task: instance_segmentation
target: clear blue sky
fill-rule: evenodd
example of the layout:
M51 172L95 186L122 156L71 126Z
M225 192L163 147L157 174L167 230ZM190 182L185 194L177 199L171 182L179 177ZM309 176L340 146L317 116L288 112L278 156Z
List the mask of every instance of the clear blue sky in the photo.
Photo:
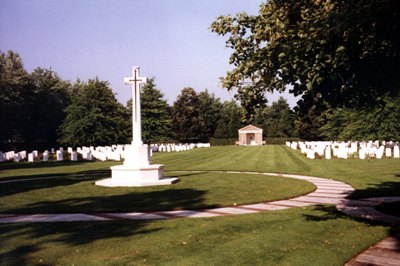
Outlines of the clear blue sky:
M124 85L123 78L131 75L131 66L141 66L141 76L155 77L157 88L161 90L170 104L175 101L177 96L184 87L191 87L198 91L207 90L223 100L230 100L234 96L218 86L220 77L233 67L229 65L230 50L225 47L226 38L217 35L208 29L218 15L234 14L245 11L249 14L257 14L261 0L128 0L65 0L61 1L51 0L0 0L0 51L13 50L21 55L25 67L30 73L35 67L51 68L63 79L74 81L78 78L85 81L97 76L102 80L108 80L120 103L125 103L131 96L130 86ZM291 106L295 105L294 97L286 96ZM271 101L278 97L268 96Z

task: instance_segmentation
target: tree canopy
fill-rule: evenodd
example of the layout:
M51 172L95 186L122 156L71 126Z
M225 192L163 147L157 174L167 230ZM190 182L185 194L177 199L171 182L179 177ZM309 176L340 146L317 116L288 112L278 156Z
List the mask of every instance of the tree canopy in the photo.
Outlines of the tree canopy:
M160 90L156 89L155 78L151 78L146 82L141 89L141 110L142 132L142 138L144 143L159 143L167 141L172 138L171 129L172 124L171 113L171 109ZM130 99L127 104L130 117L132 116L132 99ZM130 126L131 124L131 119L129 120ZM131 134L131 126L129 131Z
M287 101L281 96L277 101L273 102L271 106L268 106L264 108L260 108L256 114L255 120L255 124L263 128L263 132L266 137L295 137L297 134L295 127L295 118L293 110L290 107Z
M244 13L219 17L211 24L211 30L220 35L228 35L227 46L234 49L229 61L235 68L222 79L223 86L230 90L237 90L238 98L252 99L253 103L261 101L265 91L283 91L291 84L290 92L297 96L302 96L298 106L307 108L320 102L326 102L332 107L340 106L344 107L355 106L373 105L381 100L386 93L396 94L400 87L400 81L398 74L400 67L400 6L397 0L358 0L354 1L332 0L270 0L266 3L261 5L258 16L251 16Z
M215 131L217 127L217 121L219 120L221 107L222 105L218 97L217 99L214 94L210 94L207 90L198 93L199 103L199 133L198 140L201 142L209 142Z
M61 127L61 136L60 140L62 144L75 146L88 145L108 145L116 143L127 143L128 136L126 135L128 123L128 117L127 110L116 100L115 96L109 86L108 82L97 79L90 79L87 83L79 82L76 84L78 93L72 99L72 103L66 109L67 115Z
M241 112L240 108L236 102L232 100L233 101L225 101L222 105L220 113L220 119L218 120L217 127L214 134L214 138L238 138L238 130L242 126L241 121Z
M59 77L54 71L41 68L37 68L30 74L24 69L22 60L18 54L11 51L6 53L0 53L0 123L2 126L0 133L0 142L7 142L11 143L22 142L26 144L30 144L39 142L44 143L55 143L57 138L57 129L61 124L65 117L64 109L70 104L70 84Z

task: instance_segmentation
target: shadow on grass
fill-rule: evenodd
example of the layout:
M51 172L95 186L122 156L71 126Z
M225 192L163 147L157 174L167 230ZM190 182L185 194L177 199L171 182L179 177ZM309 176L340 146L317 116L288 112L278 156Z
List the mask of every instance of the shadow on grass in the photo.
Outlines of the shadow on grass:
M20 208L9 209L1 213L29 214L46 213L84 213L88 214L92 213L117 212L142 212L157 211L174 210L191 209L214 208L219 207L219 205L213 204L204 204L204 197L207 191L187 188L161 188L150 191L134 191L127 189L121 190L113 188L114 189L107 189L108 193L107 192L101 195L87 196L78 197L59 200L43 201L38 201ZM114 195L112 191L119 194Z
M113 221L81 222L0 224L1 243L0 248L0 265L30 265L34 264L47 265L55 265L57 261L46 262L45 258L67 257L70 252L72 257L75 250L79 250L81 245L85 246L94 242L98 245L102 245L101 241L109 239L120 239L143 236L163 229L155 226L147 226L154 221L140 220L135 221L129 220L117 220ZM135 188L112 188L96 187L90 184L96 194L100 191L103 195L85 195L80 198L78 193L76 197L53 201L39 201L20 208L7 211L9 213L97 213L105 212L110 213L116 212L153 211L193 208L213 208L219 206L205 204L205 195L207 191L184 188L171 187ZM109 176L109 171L91 171L87 173L76 175L72 174L49 180L38 180L34 182L11 183L21 192L42 187L50 187L70 185L83 181L94 181ZM52 245L59 246L54 249L63 254L54 253L48 256L44 255ZM0 189L2 195L6 194L5 189ZM201 173L189 173L186 175L195 175ZM103 245L110 245L109 241Z
M170 186L107 188L95 186L94 182L101 179L110 177L111 173L110 170L91 170L76 173L66 174L31 175L26 177L32 179L19 182L0 183L0 198L8 196L18 197L18 194L23 194L29 192L33 192L30 197L34 197L34 201L13 206L22 206L20 207L13 207L4 205L0 213L30 214L45 213L88 213L111 212L156 211L188 209L195 209L219 207L219 205L208 205L204 203L204 198L208 191L184 187L179 184ZM52 189L57 188L54 197L42 197L40 189ZM179 173L179 177L189 177L202 174L202 172ZM65 188L68 186L75 186L72 188ZM84 183L76 187L78 183ZM169 176L174 173L170 173L166 176Z
M75 184L79 182L90 181L94 181L101 178L105 178L111 176L110 170L93 170L91 171L86 171L77 173L63 174L62 173L56 174L45 174L24 176L24 178L20 181L17 179L1 180L0 184L0 197L8 196L13 194L22 193L39 189L59 187L60 186L66 186ZM1 182L7 182L9 181L14 181L16 182L2 183ZM22 180L24 179L33 179L31 180Z
M372 226L389 226L385 222L376 221L354 217L348 215L341 212L334 207L336 206L317 205L313 208L321 213L320 215L304 215L307 221L316 222L321 222L330 220L341 219L349 219L366 224ZM388 230L388 235L393 237L394 241L393 245L395 250L400 250L400 225L394 227L390 227Z
M374 183L375 184L369 184L369 187L365 189L359 189L353 192L350 196L350 198L355 199L374 197L381 197L396 196L400 196L400 180L395 180L388 182L383 182L378 184ZM399 177L400 175L396 175L396 177Z
M55 265L55 261L46 261L46 255L42 253L52 245L62 246L62 254L49 255L52 257L64 257L73 256L73 252L79 252L80 246L98 241L115 238L126 238L143 235L160 230L162 228L145 228L149 221L141 221L124 221L90 222L47 223L25 224L10 224L0 225L0 233L2 236L2 242L9 245L0 247L0 265Z
M47 167L45 168L54 167L71 166L85 164L89 162L87 161L49 161L47 162L34 162L36 163L22 162L16 163L12 162L0 163L0 170L8 170L19 169L38 168L42 168Z

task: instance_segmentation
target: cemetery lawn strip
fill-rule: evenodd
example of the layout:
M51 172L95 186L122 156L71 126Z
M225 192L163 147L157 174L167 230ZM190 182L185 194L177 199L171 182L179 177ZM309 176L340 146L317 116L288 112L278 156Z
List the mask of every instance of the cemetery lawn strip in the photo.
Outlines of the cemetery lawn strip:
M342 265L352 257L384 237L388 232L387 228L352 219L338 212L333 206L322 205L318 206L254 214L202 219L175 219L160 221L126 221L14 224L0 224L0 233L3 242L0 248L0 264L5 265L164 265Z
M304 208L295 208L279 211L269 211L255 214L199 219L174 219L163 221L119 221L101 222L0 224L0 236L2 240L0 247L0 265L35 265L39 264L56 265L123 265L127 264L144 265L226 265L234 264L263 265L342 265L351 258L389 234L392 229L364 220L359 220L340 213L331 205L320 205ZM185 173L172 171L192 170L215 171L226 170L301 174L336 179L351 185L357 190L350 196L354 198L385 196L400 196L400 164L398 159L366 160L351 159L311 160L284 145L257 147L214 147L176 153L156 153L152 162L165 165L167 175L182 176L182 180L200 177L205 173ZM36 168L36 164L19 167L25 164L0 164L0 180L49 176L59 176L60 178L20 182L18 186L11 187L1 183L1 211L17 210L31 212L48 208L56 202L57 207L83 208L88 212L95 212L91 208L95 202L100 210L111 203L118 205L118 211L135 202L124 194L116 195L110 192L107 196L91 196L94 180L110 177L109 167L120 162L92 162L75 165L65 161L65 165L52 165ZM170 187L173 198L156 197L157 205L178 207L206 205L202 193L203 187L184 187L190 192L196 191L197 199L188 199L174 185ZM152 201L151 197L160 193L156 190L149 193L142 193L146 200ZM33 202L23 197L37 193ZM308 183L300 183L303 189ZM242 175L242 182L248 176ZM52 212L60 209L46 209ZM68 196L68 190L74 194ZM231 194L225 190L224 195ZM249 199L250 195L243 197Z
M305 181L287 178L260 175L213 172L165 172L169 176L179 176L180 182L171 186L110 188L95 186L95 181L109 176L109 171L93 170L78 174L74 173L49 179L37 180L0 184L0 194L2 198L0 205L0 213L26 213L30 214L41 213L82 213L164 211L169 210L213 208L263 202L290 198L306 194L316 189L314 185Z
M297 150L293 150L286 146L282 145L268 145L255 147L225 146L213 147L205 149L197 149L181 153L169 154L155 154L153 161L156 163L164 163L167 170L227 170L244 171L265 172L286 173L315 176L334 179L344 182L352 186L357 190L349 197L356 198L387 196L400 196L400 160L391 158L363 160L350 158L346 160L342 159L330 159L332 160L321 159L309 160Z
M83 162L85 161L77 162L66 161L58 162L55 161L51 162L40 162L30 163L26 162L14 163L0 163L0 181L14 180L32 178L55 177L59 177L66 176L72 174L85 174L86 171L108 171L110 166L121 164L118 162Z

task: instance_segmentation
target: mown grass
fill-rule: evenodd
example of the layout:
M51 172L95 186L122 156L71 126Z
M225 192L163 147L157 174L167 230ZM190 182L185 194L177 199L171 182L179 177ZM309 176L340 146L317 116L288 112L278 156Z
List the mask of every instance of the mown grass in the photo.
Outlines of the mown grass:
M389 227L364 220L359 220L340 214L331 204L311 207L267 212L257 214L201 219L177 219L157 221L125 221L68 223L6 224L0 225L0 265L238 265L340 265L391 232ZM297 152L283 146L245 147L232 147L215 147L178 153L156 154L152 161L165 164L168 175L182 174L174 171L193 170L208 171L197 175L189 173L182 177L182 182L165 189L170 190L189 182L186 188L198 191L221 191L221 197L230 197L230 193L223 190L233 180L239 178L241 185L240 190L250 187L251 183L262 184L262 189L268 189L268 184L273 181L262 175L239 176L221 175L212 171L229 170L304 174L337 179L352 185L358 190L351 197L400 196L400 161L395 159L371 160L309 160ZM66 162L59 165L41 165L17 164L18 170L15 164L0 164L0 180L59 176L55 179L43 179L20 183L11 189L5 189L4 184L0 184L2 205L9 213L13 210L37 211L58 201L74 198L80 200L73 202L64 201L63 208L78 208L89 209L94 206L88 197L81 198L80 194L87 194L94 190L93 181L111 175L107 167L117 163L87 163L73 164ZM186 195L178 189L171 194L176 198L155 197L155 201L148 199L159 193L156 187L134 198L135 191L127 192L117 188L121 196L119 201L110 194L108 200L97 201L97 205L115 203L121 210L144 197L146 206L158 205L170 208L181 208L189 203L180 201ZM30 203L27 198L13 207L13 201L40 190ZM257 188L252 187L249 193L243 193L242 198L248 200ZM60 199L64 188L71 193ZM205 194L196 194L204 204ZM256 178L247 184L247 178ZM226 201L231 205L232 198ZM194 206L199 203L190 203Z
M309 207L281 211L267 212L258 214L202 219L180 219L161 221L129 221L64 223L48 224L9 224L0 226L0 233L3 241L1 265L35 265L341 265L359 251L382 238L388 230L382 226L375 226L353 220L341 215L332 207Z
M301 180L268 176L244 174L234 174L214 172L181 172L177 173L169 172L168 175L173 176L179 175L180 182L171 186L144 187L130 188L111 188L95 186L94 182L99 179L109 177L109 170L94 170L60 175L55 174L45 179L34 178L26 181L27 176L24 177L25 181L0 184L0 195L2 199L0 203L0 213L77 213L155 211L186 209L200 209L276 200L303 195L315 190L315 185Z
M300 151L294 151L285 146L273 145L259 147L238 147L234 146L216 147L205 149L198 149L184 155L179 153L169 154L158 154L154 157L154 161L158 163L164 163L167 170L227 170L292 173L332 178L349 184L358 190L351 196L355 198L370 197L383 195L390 196L395 196L400 194L400 159L395 159L385 158L380 160L376 159L367 160L351 159L346 160L340 159L335 159L329 160L321 159L311 160L300 154Z

